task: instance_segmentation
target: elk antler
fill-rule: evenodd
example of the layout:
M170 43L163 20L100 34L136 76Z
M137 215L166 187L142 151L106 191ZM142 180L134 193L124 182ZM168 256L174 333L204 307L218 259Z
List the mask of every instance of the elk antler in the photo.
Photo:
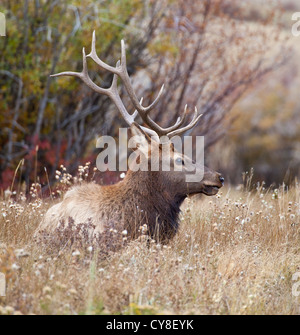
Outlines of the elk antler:
M97 55L95 46L96 42L95 31L93 32L91 52L87 55L85 53L85 48L83 48L83 68L81 72L75 72L67 71L51 75L51 77L66 76L74 76L79 78L89 87L97 93L107 95L115 104L126 122L130 125L134 122L136 116L139 114L144 122L149 128L142 127L143 130L154 137L166 135L170 138L176 135L178 135L194 127L202 115L198 115L196 106L193 118L189 124L181 128L180 127L185 121L187 109L187 104L185 107L183 116L178 118L176 122L173 126L167 128L163 128L153 121L149 115L149 113L157 104L163 92L164 86L163 84L156 99L147 107L142 106L143 98L139 101L133 89L127 70L125 44L123 39L121 42L121 61L117 62L115 68L103 62ZM86 58L89 57L102 68L114 74L111 86L107 89L101 88L93 82L89 76ZM126 109L120 97L117 86L117 76L119 76L123 83L132 103L136 110L132 115Z

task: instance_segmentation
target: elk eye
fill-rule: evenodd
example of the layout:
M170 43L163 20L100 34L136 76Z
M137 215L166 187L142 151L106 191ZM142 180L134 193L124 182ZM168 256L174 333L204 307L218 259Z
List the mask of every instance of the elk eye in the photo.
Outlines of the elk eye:
M175 160L176 164L184 165L184 161L179 157Z

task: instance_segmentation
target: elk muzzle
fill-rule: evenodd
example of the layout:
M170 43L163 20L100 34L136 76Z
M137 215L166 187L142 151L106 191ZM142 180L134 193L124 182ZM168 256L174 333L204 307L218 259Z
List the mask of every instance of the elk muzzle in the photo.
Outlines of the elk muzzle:
M206 195L211 196L217 194L219 190L224 184L225 179L224 178L220 173L210 171L207 178L205 175L204 178L202 182L203 186L202 193L204 193Z

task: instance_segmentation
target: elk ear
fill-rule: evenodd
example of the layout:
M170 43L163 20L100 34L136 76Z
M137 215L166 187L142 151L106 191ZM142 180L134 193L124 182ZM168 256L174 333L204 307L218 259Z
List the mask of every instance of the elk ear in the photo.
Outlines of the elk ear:
M142 129L136 122L133 122L129 129L129 135L130 139L129 140L129 147L133 149L138 148L141 150L145 149L147 151L151 144L151 139Z

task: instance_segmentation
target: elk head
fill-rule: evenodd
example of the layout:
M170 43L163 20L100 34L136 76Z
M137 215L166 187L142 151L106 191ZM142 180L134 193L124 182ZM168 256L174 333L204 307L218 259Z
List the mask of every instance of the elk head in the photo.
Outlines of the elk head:
M215 195L224 183L224 179L221 174L210 169L203 165L202 162L197 163L187 155L175 150L172 140L162 143L158 143L155 139L151 139L148 134L143 131L139 125L134 122L130 127L132 138L138 151L138 164L140 168L148 173L154 175L153 179L165 189L171 194L176 197L183 197L194 194L201 193L208 195ZM129 174L132 170L137 171L134 160L129 163ZM187 178L189 177L197 177L195 178Z

